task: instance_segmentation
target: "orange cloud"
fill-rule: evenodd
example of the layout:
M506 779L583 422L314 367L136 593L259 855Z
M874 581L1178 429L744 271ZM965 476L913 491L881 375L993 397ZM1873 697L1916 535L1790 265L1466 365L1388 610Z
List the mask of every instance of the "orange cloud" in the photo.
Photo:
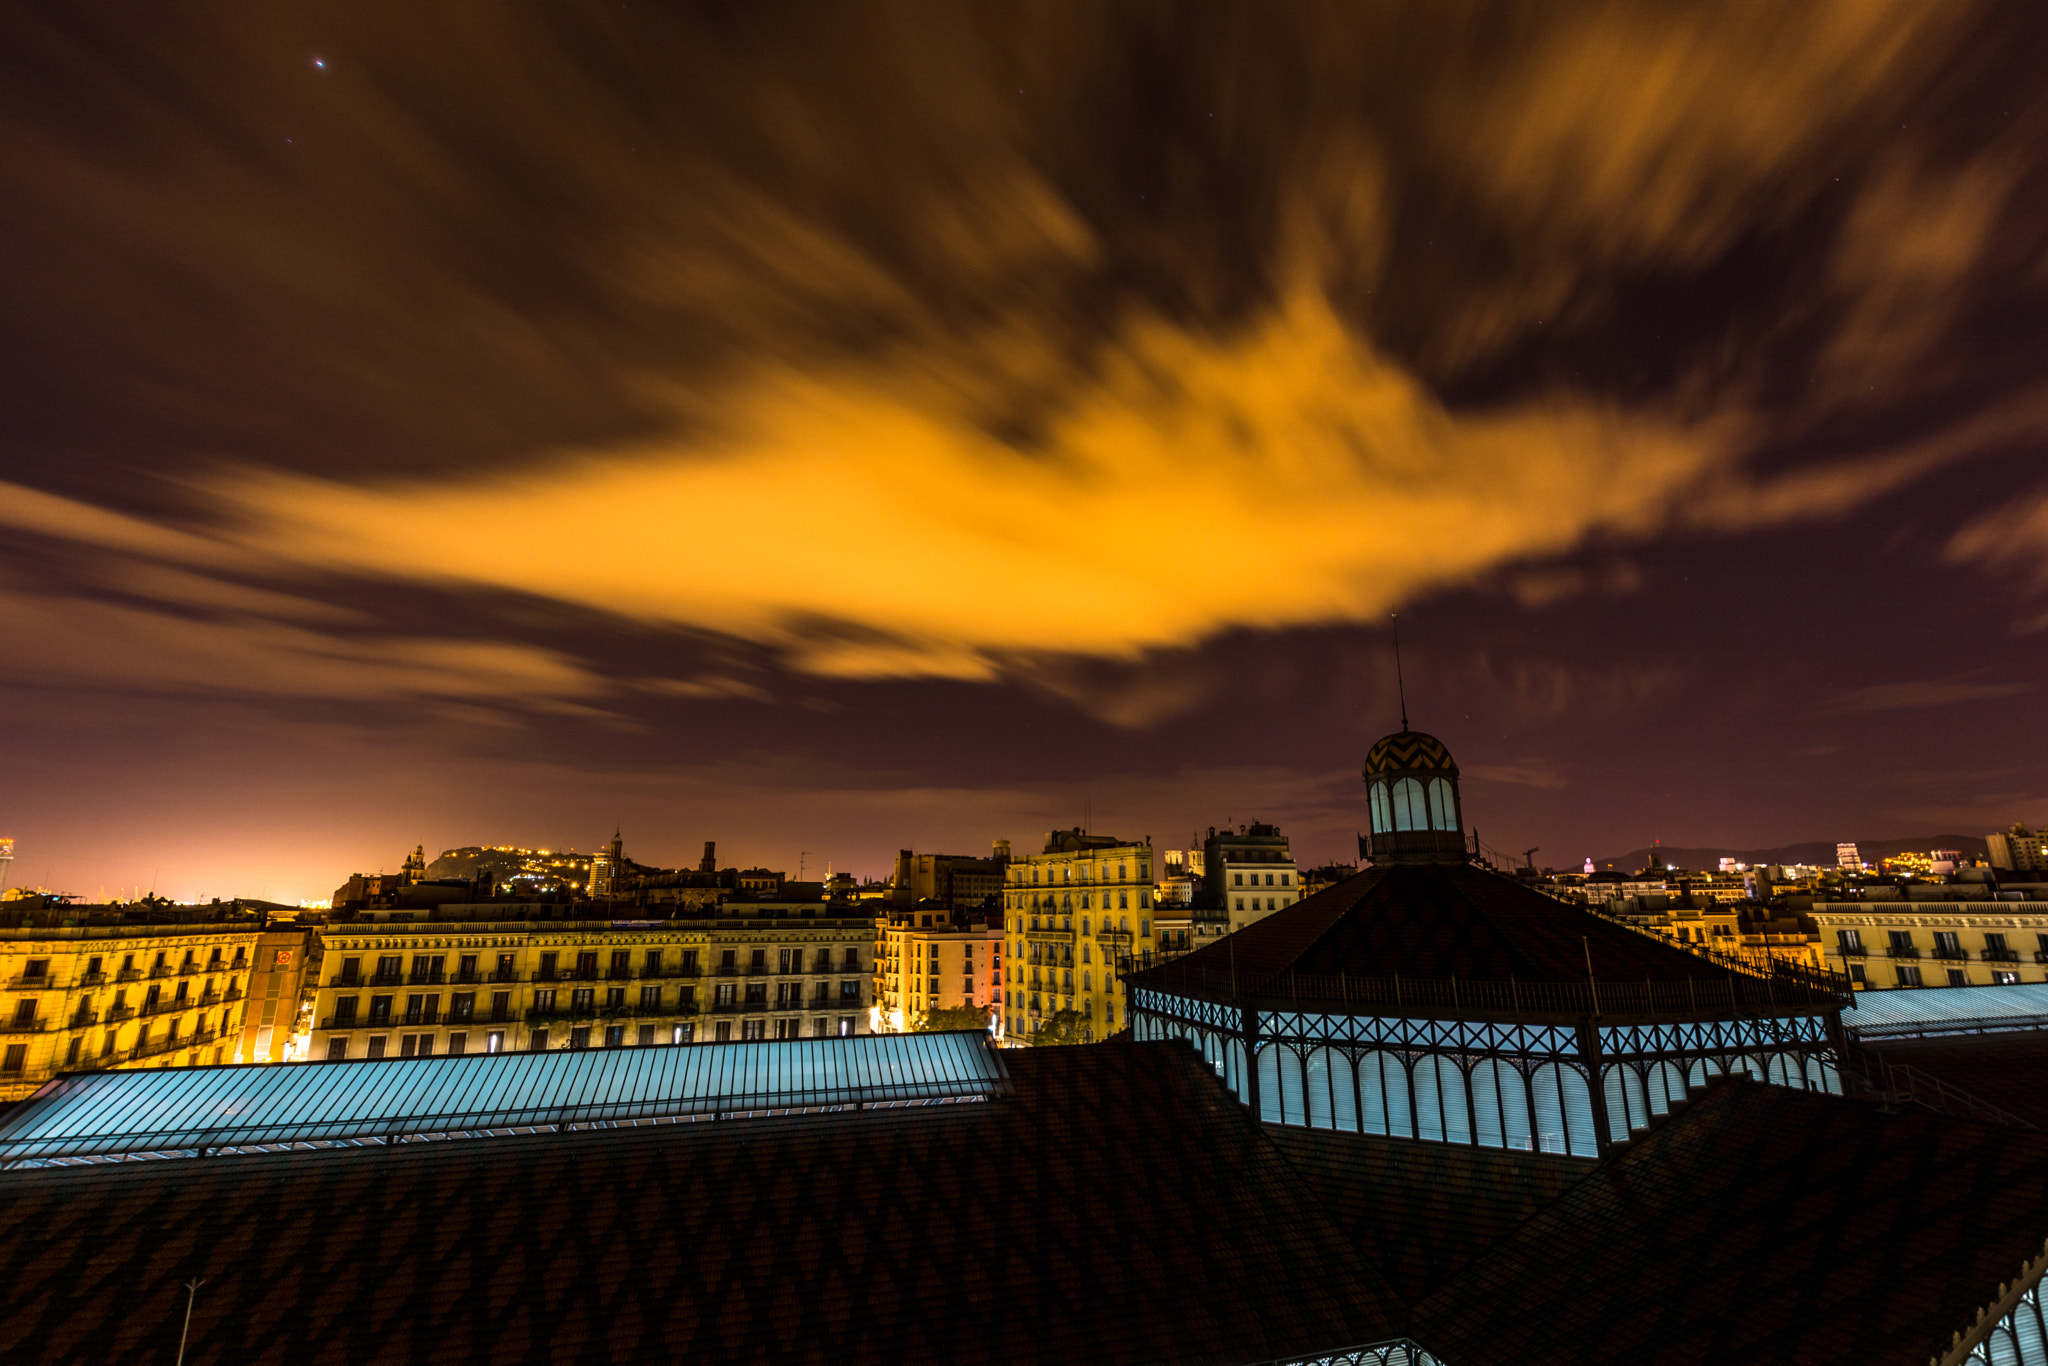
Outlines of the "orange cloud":
M1373 617L1414 593L1468 580L1508 560L1564 552L1594 532L1639 533L1659 524L1673 498L1727 453L1723 433L1569 401L1471 417L1449 413L1419 383L1347 330L1316 291L1304 289L1243 337L1215 341L1145 322L1030 450L999 442L961 415L948 385L773 374L758 380L729 407L721 439L564 454L548 468L481 484L472 479L363 486L251 470L212 489L238 516L234 536L249 549L323 569L509 588L656 621L715 630L779 646L796 668L827 675L993 677L1007 654L1067 652L1129 658L1151 648L1188 645L1231 627L1275 628Z

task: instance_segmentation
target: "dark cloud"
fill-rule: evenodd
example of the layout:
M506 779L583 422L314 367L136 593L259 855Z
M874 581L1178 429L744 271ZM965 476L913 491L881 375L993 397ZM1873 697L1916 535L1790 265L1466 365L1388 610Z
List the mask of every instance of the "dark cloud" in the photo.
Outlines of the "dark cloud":
M1918 741L1805 734L1899 711L2022 708L2040 613L2042 392L2048 19L2026 5L1852 4L722 7L305 5L16 8L0 19L0 406L0 678L39 716L61 695L166 699L168 726L218 707L284 727L429 724L446 765L582 791L581 763L658 814L663 797L621 774L710 772L756 814L820 754L879 794L987 792L987 820L1085 802L1159 824L1255 802L1341 849L1344 757L1389 720L1381 617L1404 604L1425 632L1412 663L1503 820L1624 848L1648 808L1706 838L1769 811L1856 814L1852 768ZM1817 755L1784 804L1728 805L1738 754ZM1660 756L1635 806L1604 795L1618 778L1588 748ZM1949 652L1970 631L1967 663L1901 664L1893 641ZM48 734L32 723L9 737L10 763L43 763Z

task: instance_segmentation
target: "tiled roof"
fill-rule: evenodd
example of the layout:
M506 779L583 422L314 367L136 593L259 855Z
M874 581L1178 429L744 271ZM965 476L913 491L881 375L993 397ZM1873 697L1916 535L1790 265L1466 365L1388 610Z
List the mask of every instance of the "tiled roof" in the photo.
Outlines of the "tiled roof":
M1860 1051L1895 1067L1899 1064L1928 1075L2048 1132L2048 1030L2006 1033L1962 1034L1864 1044ZM1911 1093L1911 1079L1896 1088Z
M1180 1044L1028 1050L1011 1056L1013 1091L988 1103L0 1173L0 1337L10 1362L170 1359L190 1277L202 1276L187 1362L880 1362L1246 1362L1395 1337L1405 1313L1251 1118Z
M2048 1135L1917 1112L1883 1116L1866 1104L1732 1078L1717 1082L1669 1122L1629 1145L1420 1306L1410 1330L1415 1339L1458 1366L1579 1366L1587 1362L1796 1363L1800 1366L1922 1366L1976 1321L1979 1310L2043 1252L2048 1210Z
M1594 1170L1593 1160L1430 1142L1369 1137L1324 1130L1269 1126L1267 1133L1331 1215L1374 1266L1410 1304L1416 1303Z
M1589 960L1598 979L1641 985L1645 979L1719 981L1731 976L1729 970L1657 939L1553 899L1499 874L1467 864L1398 864L1372 868L1153 971L1145 984L1173 991L1175 983L1216 985L1234 982L1245 995L1282 984L1287 973L1381 978L1584 983Z

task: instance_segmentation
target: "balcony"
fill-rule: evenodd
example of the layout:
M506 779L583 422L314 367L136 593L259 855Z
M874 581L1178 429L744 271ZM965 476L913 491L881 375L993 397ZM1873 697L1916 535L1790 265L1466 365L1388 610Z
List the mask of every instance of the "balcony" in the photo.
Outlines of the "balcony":
M446 985L445 974L441 971L430 970L422 972L413 972L407 976L407 985Z
M1839 956L1854 959L1863 959L1868 957L1868 949L1861 945L1839 946L1836 951Z
M365 1022L354 1016L345 1017L333 1016L321 1020L318 1027L322 1030L341 1031L347 1031L366 1027Z
M100 987L107 981L107 974L103 972L87 972L79 975L76 985L82 988Z
M1920 951L1917 947L1907 946L1891 946L1886 952L1889 957L1895 959L1917 959L1921 957Z
M514 983L520 981L520 974L516 971L495 970L488 975L488 982L493 983Z
M2018 951L2010 949L1999 949L1986 947L1982 952L1982 961L1993 962L2004 962L2017 963L2019 959Z
M745 970L747 976L754 977L763 977L769 975L769 968L764 964L749 964Z
M136 1011L134 1007L123 1005L110 1007L106 1013L106 1018L109 1023L117 1023L135 1017Z
M452 984L469 985L478 984L481 979L480 974L473 970L458 971L450 975L449 980Z
M195 1003L196 1007L203 1008L217 1004L222 1000L220 993L212 991L201 992Z
M366 980L359 976L337 975L328 979L328 987L355 989L364 986Z
M159 979L166 978L176 975L175 970L170 964L159 964L154 966L149 970L148 975L151 979Z
M606 970L604 979L610 981L621 981L632 980L633 976L632 970L628 967L615 967Z
M140 980L143 975L142 970L131 968L125 968L118 971L115 977L116 982L130 982Z
M55 978L47 973L30 976L26 974L8 980L7 989L31 991L59 989Z
M18 1019L0 1020L0 1034L14 1034L39 1033L48 1030L50 1026L48 1017L24 1020Z
M1937 945L1931 952L1930 957L1936 962L1967 962L1969 958L1969 953L1958 946L1945 946Z
M368 985L377 986L396 986L404 984L404 974L396 972L388 973L380 972L366 980Z

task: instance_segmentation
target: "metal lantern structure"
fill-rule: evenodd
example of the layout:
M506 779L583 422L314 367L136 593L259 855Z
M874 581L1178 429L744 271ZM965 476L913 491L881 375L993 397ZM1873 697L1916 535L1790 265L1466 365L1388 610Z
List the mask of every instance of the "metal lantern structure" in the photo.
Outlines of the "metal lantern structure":
M1268 1122L1391 1137L1593 1157L1627 1140L1712 1076L1741 1071L1767 1083L1840 1094L1841 1010L1853 1000L1847 978L1773 957L1681 944L1547 895L1476 860L1465 834L1457 765L1440 739L1404 728L1374 745L1364 771L1371 828L1368 867L1338 885L1187 955L1124 961L1132 1031L1140 1039L1182 1038L1198 1048L1234 1094Z

